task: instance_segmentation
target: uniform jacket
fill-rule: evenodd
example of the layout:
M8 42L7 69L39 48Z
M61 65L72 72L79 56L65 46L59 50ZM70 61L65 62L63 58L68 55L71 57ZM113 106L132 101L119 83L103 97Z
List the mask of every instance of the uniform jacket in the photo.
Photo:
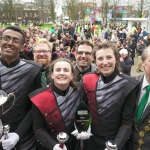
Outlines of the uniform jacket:
M40 73L41 65L33 61L23 60L22 61L19 57L13 62L9 65L1 58L0 60L1 84L1 89L7 93L8 94L13 92L16 98L16 99L14 104L9 111L3 114L1 114L1 119L3 123L6 123L10 125L10 132L15 132L19 135L20 139L19 141L20 149L21 150L22 150L21 146L22 144L27 148L32 149L33 144L35 140L33 136L32 121L31 119L25 121L24 119L25 117L28 113L31 108L31 104L32 104L28 96L28 92L29 93L36 89L41 87L40 77ZM8 99L7 103L0 107L0 111L8 109L12 103L12 97ZM21 128L20 124L22 124ZM29 117L30 119L30 114Z
M81 101L85 101L86 99L86 94L82 85L81 84L79 85L77 90L75 90L71 87L68 88L68 92L63 96L58 93L56 86L52 83L52 85L50 86L44 87L33 92L29 94L29 96L34 105L33 106L33 117L37 118L39 119L33 119L33 123L35 134L36 139L44 146L42 150L45 150L44 147L49 150L53 150L54 145L58 143L57 136L57 134L61 132L66 132L69 136L69 140L64 144L68 147L73 146L72 142L73 142L77 141L75 137L71 135L71 132L75 130L74 125L74 115L78 106L79 105ZM75 145L74 148L70 148L70 150L75 150Z
M116 135L115 140L118 146L119 150L121 150L128 138L132 131L133 120L135 104L136 89L138 85L138 81L128 76L121 74L117 75L115 71L111 76L105 80L109 81L104 84L102 75L90 74L88 74L84 75L83 80L83 84L87 94L89 107L92 114L92 133L98 136L104 137L107 136L112 135ZM115 139L110 139L113 140Z
M120 62L120 67L121 65L122 71L123 73L130 76L131 74L131 68L133 64L133 61L131 57L130 56L126 56L128 57L125 57L124 61Z
M1 59L0 63L1 81L1 88L8 94L13 92L15 94L16 98L15 104L13 106L8 112L1 116L3 123L13 123L24 118L26 114L30 109L31 107L31 103L28 97L28 93L31 92L36 89L36 86L37 83L35 83L36 79L36 77L38 74L39 72L39 76L40 78L40 73L41 65L33 61L22 60L18 58L11 67L8 67L2 59ZM40 85L40 81L39 80L39 85ZM38 89L40 86L37 87ZM7 108L7 106L4 107Z

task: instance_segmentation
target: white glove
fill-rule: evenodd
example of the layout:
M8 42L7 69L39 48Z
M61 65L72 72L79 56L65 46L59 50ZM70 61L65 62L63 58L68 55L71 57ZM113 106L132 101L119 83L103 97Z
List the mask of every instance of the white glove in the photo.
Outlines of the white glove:
M75 136L77 136L75 137L79 140L85 140L90 138L90 136L92 136L91 130L91 126L90 125L87 131L88 132L83 132L79 133L77 129L72 132L71 134Z
M75 136L77 136L79 133L77 129L75 130L71 133L71 134Z
M53 150L67 150L66 146L64 144L63 149L58 146L61 144L56 144L53 148Z
M14 133L8 133L8 137L6 140L4 134L1 139L3 149L6 150L11 150L16 144L19 140L19 135L13 132Z

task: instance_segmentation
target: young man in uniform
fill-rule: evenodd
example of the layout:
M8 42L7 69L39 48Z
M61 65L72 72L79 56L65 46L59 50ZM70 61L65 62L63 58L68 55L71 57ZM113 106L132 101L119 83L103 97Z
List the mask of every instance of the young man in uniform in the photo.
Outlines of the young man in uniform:
M41 65L33 61L21 60L19 57L19 53L23 50L23 46L25 42L25 36L23 31L17 27L13 26L9 26L2 31L2 35L0 39L1 50L0 67L1 89L7 93L8 94L13 92L16 98L15 102L11 109L7 112L4 115L2 112L0 117L2 121L2 123L6 123L10 125L10 133L8 133L8 139L4 140L3 141L4 137L3 136L1 140L2 144L1 150L3 149L6 150L11 149L15 146L15 150L35 150L35 140L33 134L31 115L29 111L31 108L31 103L28 97L28 93L29 93L36 89L41 87L40 73ZM8 110L7 105L2 106Z

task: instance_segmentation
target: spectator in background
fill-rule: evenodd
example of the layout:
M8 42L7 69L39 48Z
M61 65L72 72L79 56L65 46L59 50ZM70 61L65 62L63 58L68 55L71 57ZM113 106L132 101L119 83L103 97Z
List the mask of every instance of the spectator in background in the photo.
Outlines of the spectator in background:
M112 35L111 42L113 43L117 43L118 41L117 33L115 31Z
M117 41L116 45L118 50L118 51L122 49L123 49L123 45L122 45L121 41Z
M57 33L58 39L61 40L61 33L63 33L63 30L62 25L60 25Z
M91 29L92 37L94 36L95 25L92 23Z
M126 30L124 29L121 31L120 32L119 39L123 45L123 42L126 38L127 34L126 36Z
M145 27L144 27L142 32L143 36L144 37L148 35L147 31L146 31Z
M105 29L104 25L103 27L102 25L101 34L102 41L104 41Z
M137 44L138 40L138 35L137 31L134 31L134 34L131 36L134 37L134 40Z
M130 57L127 49L122 49L119 51L120 57L120 65L122 70L121 71L125 74L131 76L131 68L133 64L133 61L131 57Z
M146 42L146 43L147 48L150 44L150 34L148 34L145 42Z
M61 45L57 44L56 43L55 48L52 54L52 60L54 60L60 57L62 53L62 51L60 51L60 46Z
M92 33L91 28L92 27L88 26L87 31L87 33L85 33L85 36L87 40L90 40L92 37Z
M104 34L104 40L105 42L108 41L109 37L108 30L106 27Z
M69 58L73 61L75 61L75 57L70 50L71 50L70 46L66 46L65 45L64 50L61 55L61 56Z
M133 65L134 65L135 51L137 46L135 41L134 38L135 37L132 37L129 39L128 50L133 61Z
M141 34L142 29L140 25L137 30L138 31L138 35Z
M54 26L53 25L50 29L50 32L53 34L55 34Z
M64 46L68 46L68 41L65 35L63 35L60 41L62 43L63 43Z
M72 37L73 40L74 38L74 28L70 23L68 26L68 31L69 35L73 36Z
M138 64L136 70L138 72L143 72L141 68L142 66L142 62L141 57L142 53L146 47L146 45L144 41L140 40L139 41L137 44L137 52L138 60Z
M138 42L139 41L143 41L144 39L142 32L141 34L139 34Z
M71 50L72 48L75 44L75 42L71 35L69 35L68 38L68 46L70 46Z
M64 46L63 43L60 43L60 51L63 51L64 50Z

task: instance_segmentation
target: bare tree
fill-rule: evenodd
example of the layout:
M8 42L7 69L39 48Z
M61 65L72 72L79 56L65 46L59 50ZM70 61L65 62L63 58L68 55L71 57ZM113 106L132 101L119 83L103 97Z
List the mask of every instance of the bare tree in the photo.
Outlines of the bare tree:
M136 10L139 18L142 18L142 14L143 15L145 11L148 11L150 6L149 1L150 0L136 0L134 4L132 6L134 11L135 10Z
M51 19L54 23L56 16L56 12L55 14L56 7L58 3L58 0L36 0L37 4L37 6L39 9L41 15L39 16L41 16L41 20L44 22L47 21L46 18L47 15L49 19L50 17Z
M82 7L82 3L78 0L64 0L64 5L67 11L67 13L70 19L73 20L77 20L81 17L83 16L81 16L83 11Z
M116 22L116 16L117 18L116 14L116 10L118 5L121 0L110 0L110 9L114 10L113 11L114 22Z
M0 2L0 22L3 22L4 9L5 5L4 6L4 1L2 0Z
M128 0L127 3L126 8L127 18L129 18L132 14L132 6L130 2L130 0Z
M52 22L54 22L56 18L56 13L55 12L57 5L59 1L57 0L47 0L48 4L48 9L47 9L49 13L49 14L51 17Z
M103 21L107 24L108 19L107 14L110 8L110 0L102 0L101 9L102 7L102 15Z
M6 16L7 19L8 17L8 22L13 22L14 21L15 11L14 1L12 0L4 0L4 6L5 4L4 8L4 12Z

